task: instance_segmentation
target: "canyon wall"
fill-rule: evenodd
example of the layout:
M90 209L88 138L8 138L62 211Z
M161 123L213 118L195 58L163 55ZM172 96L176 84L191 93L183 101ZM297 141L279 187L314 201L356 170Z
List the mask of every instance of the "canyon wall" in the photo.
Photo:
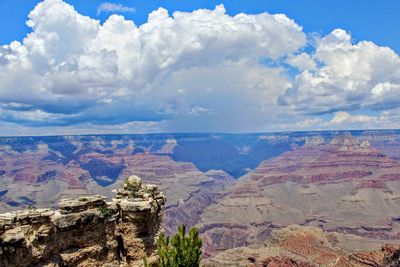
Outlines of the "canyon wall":
M143 262L143 258L147 257L151 261L156 261L156 240L162 229L161 224L164 204L166 200L164 196L155 185L142 185L140 179L136 176L131 176L126 181L121 189L116 190L116 197L110 202L105 202L105 197L98 195L85 196L74 199L65 199L60 201L58 210L44 209L31 209L0 214L0 266L140 266Z
M400 160L387 156L372 146L368 141L355 138L348 134L337 136L330 140L319 138L311 138L301 147L283 154L278 157L263 161L255 170L240 178L233 187L226 190L223 198L217 202L208 206L201 215L200 222L197 226L202 237L205 256L212 256L223 250L260 244L270 237L272 231L278 228L283 228L293 224L318 227L326 231L341 234L345 239L342 245L347 251L378 249L382 244L400 242Z

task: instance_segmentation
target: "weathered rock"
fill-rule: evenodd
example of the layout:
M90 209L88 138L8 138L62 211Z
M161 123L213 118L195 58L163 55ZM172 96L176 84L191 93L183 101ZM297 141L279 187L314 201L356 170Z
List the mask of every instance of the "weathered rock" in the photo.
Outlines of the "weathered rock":
M59 205L60 209L56 211L45 209L33 209L4 214L0 214L0 266L131 266L141 266L144 257L148 257L152 262L156 261L156 239L161 230L162 208L165 202L165 198L154 185L141 185L140 178L136 177L130 177L113 201L106 203L104 197L99 195L85 196L75 199L63 199ZM127 193L134 192L134 196Z
M208 267L216 267L227 266L259 267L263 266L274 267L314 267L318 266L351 267L365 267L374 266L378 267L389 266L399 266L400 245L384 245L381 250L378 250L348 254L338 245L338 241L335 234L325 232L320 229L313 227L294 226L294 225L283 229L275 230L263 246L247 247L242 247L224 251L211 258L203 260L203 266Z
M95 195L93 196L83 196L76 199L65 199L61 200L59 204L60 212L63 213L74 213L79 212L90 209L96 208L105 205L105 197L99 195Z
M126 190L134 192L138 191L141 187L142 183L141 182L141 178L137 177L139 176L132 175L125 181L124 188Z
M143 211L147 211L151 210L152 206L150 201L135 201L123 200L119 202L120 208L123 211L130 212Z
M22 227L18 226L5 232L4 234L4 238L2 240L2 244L10 246L8 245L14 246L23 242L25 238L24 237L25 234Z

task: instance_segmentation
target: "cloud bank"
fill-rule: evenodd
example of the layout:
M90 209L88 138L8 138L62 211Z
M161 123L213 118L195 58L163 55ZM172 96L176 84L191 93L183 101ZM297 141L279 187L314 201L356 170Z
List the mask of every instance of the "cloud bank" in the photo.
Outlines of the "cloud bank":
M32 30L24 39L0 46L0 129L31 129L39 133L71 131L81 129L93 132L200 131L231 131L238 132L269 131L347 127L398 127L400 102L400 58L393 50L365 41L353 45L350 34L339 28L326 36L317 38L315 48L308 52L309 42L300 25L283 14L240 14L230 17L222 4L213 10L201 9L190 12L169 12L161 7L149 14L147 22L139 26L119 15L112 15L103 23L80 14L70 5L60 0L44 0L30 12L27 24ZM129 11L119 6L102 6L101 11Z
M350 35L343 30L337 29L330 34L318 40L315 52L309 58L297 60L301 61L314 60L314 65L308 62L310 66L319 65L319 68L305 68L295 79L294 85L280 99L281 103L308 114L322 114L340 110L344 111L365 109L384 110L400 107L400 58L394 51L386 47L380 47L371 42L364 41L356 44L352 44Z

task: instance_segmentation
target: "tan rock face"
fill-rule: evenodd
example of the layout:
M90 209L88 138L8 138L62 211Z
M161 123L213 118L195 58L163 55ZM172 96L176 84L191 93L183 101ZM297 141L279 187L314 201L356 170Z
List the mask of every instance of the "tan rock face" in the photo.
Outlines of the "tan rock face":
M98 195L81 197L76 199L65 199L60 202L58 210L43 209L19 211L0 214L0 266L114 266L136 266L142 264L144 257L155 259L156 239L161 231L162 211L166 199L163 194L159 192L157 186L151 185L142 185L139 176L128 181L117 193L117 197L107 204L104 197ZM136 184L132 188L132 181Z
M346 135L336 137L328 143L311 142L295 150L285 153L273 159L263 161L255 170L240 178L234 186L226 190L226 195L218 202L207 207L201 216L198 226L204 242L205 255L212 255L222 250L264 243L272 230L293 224L317 226L322 229L347 235L354 235L360 238L355 241L347 242L346 249L370 249L365 246L379 240L379 246L388 242L400 242L400 226L398 217L400 213L400 160L389 158L366 143Z

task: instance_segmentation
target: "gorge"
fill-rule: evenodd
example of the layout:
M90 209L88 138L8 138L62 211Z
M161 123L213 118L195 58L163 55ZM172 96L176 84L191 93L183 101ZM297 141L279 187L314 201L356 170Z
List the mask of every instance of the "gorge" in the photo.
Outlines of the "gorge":
M318 254L321 249L350 261L349 266L357 266L354 259L365 259L364 251L375 251L379 262L396 253L396 244L400 243L399 229L400 225L400 131L305 132L258 134L177 134L33 137L18 137L0 138L0 212L8 212L24 209L57 208L61 199L70 198L76 199L89 195L103 195L107 200L115 196L111 191L122 187L127 176L139 175L144 183L155 184L166 195L167 201L163 208L162 226L167 234L172 234L180 223L197 227L203 240L204 264L229 265L224 259L232 259L240 266L262 266L262 262L271 262L288 259L294 253L310 266L320 266L305 253L297 251L297 247L287 247L281 242L294 234L293 244L317 240L310 244L310 251ZM313 245L321 241L325 244L323 248ZM275 239L273 246L265 246L268 242ZM247 259L254 256L254 264ZM271 251L283 251L275 254Z

